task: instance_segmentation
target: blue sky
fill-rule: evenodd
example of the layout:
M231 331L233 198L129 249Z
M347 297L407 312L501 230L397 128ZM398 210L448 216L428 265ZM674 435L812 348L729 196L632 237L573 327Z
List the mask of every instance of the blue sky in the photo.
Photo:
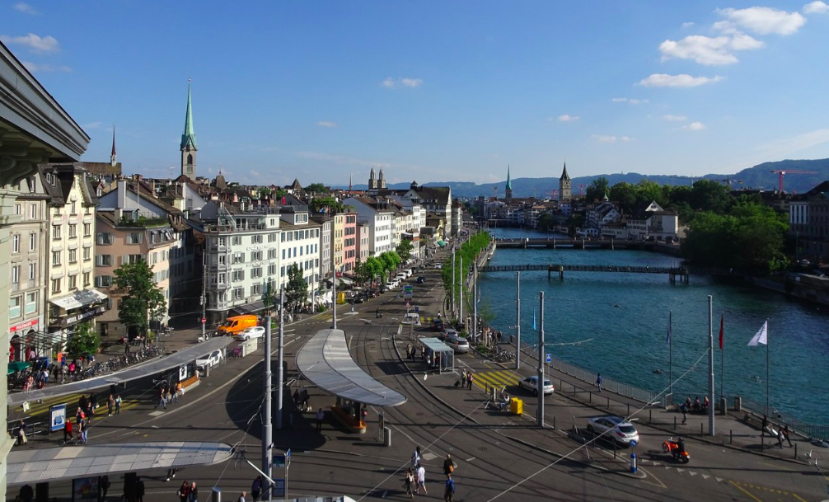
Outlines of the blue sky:
M713 172L728 174L767 160L829 157L829 5L822 2L731 3L691 2L456 2L434 1L151 2L150 1L5 2L0 8L0 37L93 138L83 160L106 161L109 157L112 124L116 124L118 154L126 172L161 177L180 171L178 146L183 127L188 78L193 80L194 122L199 146L198 173L213 176L222 168L229 179L250 183L317 182L347 185L349 174L363 184L372 165L384 168L389 181L495 181L504 179L508 163L514 177L558 176L565 159L571 176L624 172L695 175Z

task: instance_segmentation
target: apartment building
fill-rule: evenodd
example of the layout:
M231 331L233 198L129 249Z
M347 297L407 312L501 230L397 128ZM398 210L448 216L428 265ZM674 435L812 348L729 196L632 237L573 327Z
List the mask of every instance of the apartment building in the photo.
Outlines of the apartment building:
M25 361L29 352L33 350L37 356L51 355L52 342L49 336L44 334L46 321L46 261L47 207L48 195L45 190L42 175L38 172L20 181L17 187L19 195L14 203L14 213L20 220L10 228L11 242L10 266L11 270L10 283L11 291L9 309L10 361Z
M357 239L358 241L357 217L357 213L345 213L343 227L343 245L342 249L343 263L343 269L345 273L349 274L353 273L357 258Z
M395 211L388 200L383 198L351 197L344 200L343 203L354 208L357 215L357 222L367 224L369 228L369 256L375 256L394 249L393 236L394 215Z
M308 286L310 303L314 291L318 290L321 279L320 272L320 246L321 224L311 221L309 217L307 206L297 205L280 207L282 234L280 238L280 253L279 274L277 287L286 287L289 281L288 270L293 266L298 266L303 273L303 277Z
M345 224L346 216L343 212L335 215L333 219L333 233L332 258L334 270L341 274L344 270L344 257Z
M358 222L356 226L356 239L357 243L356 250L357 259L363 264L370 256L370 229L368 223L360 223Z
M45 189L50 197L47 214L48 235L47 240L49 289L47 288L48 313L47 328L56 345L62 345L71 337L79 323L91 321L105 312L106 295L96 290L93 283L95 244L95 208L98 202L88 174L80 165L45 164L40 167Z

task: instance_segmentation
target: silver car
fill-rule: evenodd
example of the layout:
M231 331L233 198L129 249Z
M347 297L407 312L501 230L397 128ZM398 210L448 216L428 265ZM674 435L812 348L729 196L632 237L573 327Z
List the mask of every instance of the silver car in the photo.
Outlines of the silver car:
M470 349L469 343L465 338L461 337L456 334L447 334L444 341L446 345L452 348L455 353L468 353Z
M639 434L633 425L622 417L614 416L589 417L587 427L588 431L596 435L604 434L604 439L615 441L618 445L635 446L639 441Z

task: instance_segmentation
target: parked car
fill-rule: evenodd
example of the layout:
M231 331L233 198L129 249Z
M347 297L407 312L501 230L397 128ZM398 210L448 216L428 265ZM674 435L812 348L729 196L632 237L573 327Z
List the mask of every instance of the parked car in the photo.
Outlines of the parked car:
M424 276L419 276L416 281L418 284L422 284L425 283L426 280Z
M205 357L196 360L196 366L200 368L207 367L212 367L218 365L223 359L223 353L219 350L215 350L209 355Z
M363 296L359 296L355 298L354 301L355 304L359 304L364 303L365 300Z
M433 331L443 331L444 324L442 319L438 318L436 319L432 319L430 326L432 330Z
M520 386L524 389L528 391L533 393L534 395L538 395L537 387L538 377L536 376L530 376L520 381ZM552 395L554 392L554 387L551 381L545 378L544 383L544 395Z
M240 341L246 341L251 339L260 338L265 336L266 328L261 326L256 326L254 327L248 328L237 334L234 338Z
M447 334L444 341L445 344L453 349L455 353L468 353L470 349L470 344L465 338L461 337L455 332L454 334Z
M439 340L446 340L447 337L452 335L456 336L460 336L456 330L449 328L445 328L447 329L443 329L438 335Z
M605 439L614 441L620 445L631 446L639 443L639 434L633 425L622 417L614 416L600 416L598 417L592 417L588 419L587 430L597 435L604 434Z

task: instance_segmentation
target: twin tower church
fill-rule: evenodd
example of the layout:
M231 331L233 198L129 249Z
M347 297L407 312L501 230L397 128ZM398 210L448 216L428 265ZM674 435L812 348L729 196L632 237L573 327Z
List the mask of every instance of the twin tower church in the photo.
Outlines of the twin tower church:
M561 202L570 202L572 194L571 185L571 181L566 168L566 162L564 164L563 172L559 180L559 195L558 200ZM509 166L508 171L505 193L505 199L512 199L512 187ZM382 177L382 170L381 175Z

